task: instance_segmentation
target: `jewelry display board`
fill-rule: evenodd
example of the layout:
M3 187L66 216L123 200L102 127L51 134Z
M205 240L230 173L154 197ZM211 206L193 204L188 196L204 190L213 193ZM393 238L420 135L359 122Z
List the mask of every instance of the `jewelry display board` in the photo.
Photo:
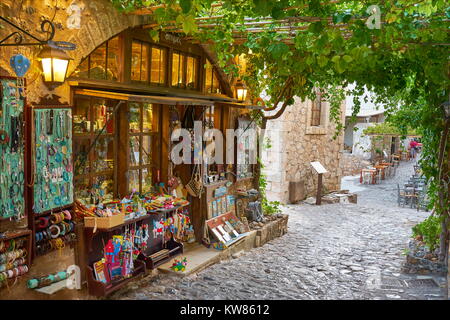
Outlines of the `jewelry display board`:
M0 85L0 165L0 218L9 218L13 217L19 219L24 216L25 205L24 188L24 157L23 128L24 92L24 88L19 86L16 78L0 78Z
M35 159L34 202L34 213L40 213L64 207L73 203L73 175L72 152L72 112L70 108L45 108L45 109L34 109L35 142L34 155Z

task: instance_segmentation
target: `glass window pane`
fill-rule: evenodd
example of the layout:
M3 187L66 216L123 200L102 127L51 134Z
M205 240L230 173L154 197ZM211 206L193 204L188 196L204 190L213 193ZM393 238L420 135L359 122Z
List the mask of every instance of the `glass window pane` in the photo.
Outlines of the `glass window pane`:
M76 97L75 102L73 116L73 130L75 134L90 133L91 128L90 115L90 100Z
M144 168L141 170L142 178L142 193L150 193L152 188L152 176L151 169L149 168Z
M144 103L143 106L143 132L152 132L153 130L153 109L152 104Z
M120 38L116 37L108 41L108 48L107 75L107 79L110 80L116 81L118 80L119 64L119 39Z
M131 65L131 80L133 80L140 81L141 75L141 43L136 41L132 41Z
M186 77L185 65L186 61L186 56L182 54L180 56L180 73L179 82L179 86L184 87L185 87Z
M193 89L197 88L197 75L198 59L193 57L188 57L187 60L187 76L186 74L187 82L187 87Z
M139 170L129 170L129 193L134 192L139 192Z
M114 141L113 137L100 137L97 141L94 150L93 171L98 172L112 170L114 169Z
M113 176L112 174L108 175L102 175L96 176L93 178L93 182L91 192L93 196L94 199L99 201L102 202L109 202L113 200L114 198L114 185Z
M103 134L110 134L114 133L114 125L113 108L111 105L111 101L104 99L93 99L92 103L93 113L93 122L92 124L94 132L100 132L104 127Z
M89 173L90 169L90 165L87 152L88 152L91 143L89 139L76 139L73 145L74 168L74 172L75 176Z
M150 136L143 136L142 139L142 165L144 165L151 164L152 160L151 153L152 142L151 144L152 137Z
M149 44L143 44L142 47L142 52L141 71L141 75L140 80L144 82L148 82L149 70L149 62L150 52L150 48Z
M104 43L93 52L90 55L90 73L89 77L93 79L98 79L102 80L106 79L106 43Z
M152 83L163 84L165 83L165 78L166 56L166 50L161 48L157 48L153 47L152 50L151 74L151 81Z
M178 85L180 82L180 54L176 53L173 53L172 58L172 86L178 86Z
M138 133L141 131L140 126L141 117L140 116L140 104L138 103L130 103L129 108L129 129L131 133Z
M131 136L130 139L130 166L139 166L140 160L140 137L138 136Z
M78 66L71 76L75 77L84 78L88 78L89 76L89 57L86 57Z
M206 76L205 82L206 92L208 93L212 93L212 77L213 69L211 64L208 59L206 62L205 70Z
M81 201L84 204L90 204L91 202L90 190L89 179L87 178L78 178L74 180L74 194L76 199Z

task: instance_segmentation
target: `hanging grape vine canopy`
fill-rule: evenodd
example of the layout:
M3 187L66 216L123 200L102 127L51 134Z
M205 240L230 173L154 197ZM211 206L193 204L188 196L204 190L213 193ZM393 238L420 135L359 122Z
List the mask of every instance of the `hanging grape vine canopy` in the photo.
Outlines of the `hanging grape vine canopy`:
M269 120L279 117L287 107L293 103L293 97L315 98L315 88L322 88L324 97L330 102L331 108L330 116L337 125L337 131L342 130L340 107L349 84L356 83L349 93L357 97L364 94L364 87L376 94L376 102L384 104L391 121L405 134L411 127L421 135L424 146L422 168L430 183L429 193L436 212L443 220L442 245L447 237L447 226L449 210L449 115L445 113L449 98L449 30L450 8L446 0L321 1L317 0L224 0L219 2L208 0L169 0L165 1L125 0L111 0L118 9L131 14L152 16L153 22L145 26L155 39L161 30L180 34L190 40L210 44L218 59L218 64L230 75L237 75L237 67L229 62L238 54L247 54L247 72L244 79L256 98L264 91L270 97L266 109L259 114L262 127ZM360 101L355 98L354 116L359 112ZM447 244L440 249L447 250Z

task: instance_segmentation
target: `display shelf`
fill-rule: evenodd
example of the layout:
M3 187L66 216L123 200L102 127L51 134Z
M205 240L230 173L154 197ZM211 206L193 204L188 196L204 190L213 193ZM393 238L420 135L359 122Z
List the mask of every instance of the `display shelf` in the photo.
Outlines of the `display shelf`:
M30 270L31 266L31 259L32 255L31 254L32 250L32 246L33 240L31 236L32 235L32 231L28 229L24 230L22 230L11 232L6 236L1 238L0 237L0 242L4 241L8 241L14 239L20 238L22 237L26 237L26 244L24 244L23 248L27 249L26 264Z
M136 218L125 220L124 223L121 224L110 228L98 228L97 226L97 229L95 233L100 232L111 232L122 228L126 226L134 223L139 222L146 219L150 217L148 214L137 218ZM85 225L85 229L94 229L94 227L86 227Z
M138 258L145 262L147 269L154 269L163 264L172 258L179 255L183 253L184 249L183 244L176 241L172 237L169 241L164 244L162 250L168 250L167 254L163 254L160 258L153 258L152 255L145 255L141 253Z
M46 212L36 213L34 211L33 216L36 218L49 215L53 213L61 212L62 211L67 210L71 211L73 208L73 203L55 209L44 211Z
M135 268L131 277L123 279L119 281L106 284L100 281L97 281L94 276L94 271L91 266L87 266L87 270L88 292L92 295L98 297L105 297L122 288L138 276L146 273L146 267L144 262L139 260L134 260L134 264Z
M150 210L146 211L151 214L167 213L178 210L179 209L190 205L190 203L183 205L174 207L169 209L164 209Z

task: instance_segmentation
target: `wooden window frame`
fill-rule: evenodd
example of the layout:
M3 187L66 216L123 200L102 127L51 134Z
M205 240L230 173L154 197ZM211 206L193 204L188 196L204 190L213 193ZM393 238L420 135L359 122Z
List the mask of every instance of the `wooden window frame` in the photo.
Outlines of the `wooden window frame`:
M130 101L128 104L128 112L130 112L131 104L139 105L139 123L139 132L131 132L128 126L127 143L128 147L127 156L127 172L128 172L126 184L127 184L128 193L132 192L129 187L130 186L131 172L138 170L139 188L138 192L142 193L143 189L142 182L143 172L142 174L143 169L147 169L152 177L152 184L154 180L155 180L153 176L153 169L156 168L154 160L158 155L158 152L156 152L156 148L159 143L158 140L160 136L159 119L159 105L152 104L153 120L153 126L157 123L158 131L144 132L144 126L143 128L144 120L144 116L143 112L145 103L140 102L136 102ZM130 154L129 155L130 149L129 143L132 137L138 137L139 149L139 165L131 165ZM152 162L143 165L143 157L144 151L143 138L146 137L151 137L151 150Z
M221 82L218 75L217 69L209 60L207 58L205 64L209 63L211 66L211 92L208 92L208 88L210 88L206 85L207 71L206 67L204 68L205 70L204 74L205 84L205 93L208 94L223 94L223 90ZM219 85L218 87L219 89L219 93L215 92L212 91L214 87L214 75L215 75Z
M87 60L88 64L87 73L87 79L98 80L105 80L109 81L120 82L120 75L118 75L117 80L109 79L108 78L108 64L109 46L109 42L113 39L120 36L116 35L98 46L86 57L80 62L79 66L81 65ZM91 57L93 53L103 45L105 45L105 54L104 59L105 71L102 79L91 78ZM119 52L120 50L120 38L119 40Z
M156 86L167 87L168 81L169 75L168 77L169 71L168 65L169 66L168 60L169 52L169 48L163 46L159 46L151 44L150 47L150 55L149 80L149 84L152 85ZM152 55L152 51L154 48L162 51L164 56L165 56L165 62L163 65L164 78L164 82L163 83L159 82L152 82L151 79L152 68L153 64ZM159 73L159 80L161 77L161 73ZM160 55L160 59L161 57L163 55Z
M187 57L186 54L181 51L177 50L172 50L171 57L171 68L170 72L171 76L170 85L172 88L176 88L187 89L186 86L187 61ZM180 80L180 72L183 71L181 75L182 75L181 83L180 81L178 81L179 85L174 85L173 82L173 67L174 69L173 60L174 54L175 54L179 55L178 70L178 72L177 79ZM183 60L183 64L181 67L181 60Z
M150 80L151 76L151 55L152 43L138 39L132 38L131 41L131 46L129 59L131 62L132 58L132 52L133 43L135 42L140 44L140 59L139 68L140 68L139 72L140 80L136 80L131 78L132 70L133 70L132 63L130 63L130 80L132 83L151 84ZM145 45L148 46L149 50L149 54L147 57L147 80L141 80L142 78L142 69L144 59L143 58L143 48Z

